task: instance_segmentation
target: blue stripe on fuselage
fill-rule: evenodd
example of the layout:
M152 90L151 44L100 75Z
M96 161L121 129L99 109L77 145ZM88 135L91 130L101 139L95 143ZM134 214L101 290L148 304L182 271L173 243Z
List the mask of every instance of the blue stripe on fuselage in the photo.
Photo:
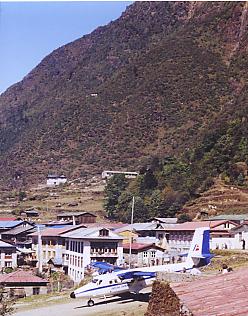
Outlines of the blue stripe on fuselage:
M96 288L90 289L77 293L74 294L77 295L88 292L97 290L105 288L109 288L110 287L124 285L129 283L131 282L126 282L124 283L120 283L112 284L104 286L103 286ZM154 278L156 277L148 277L146 278L142 279L145 280Z

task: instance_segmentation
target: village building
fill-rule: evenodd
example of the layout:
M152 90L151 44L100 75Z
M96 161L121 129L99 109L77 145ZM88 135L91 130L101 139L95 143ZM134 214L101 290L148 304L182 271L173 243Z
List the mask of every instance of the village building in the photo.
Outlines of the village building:
M231 229L230 233L232 234L232 238L235 240L233 242L235 246L235 248L230 248L233 249L238 249L247 250L248 248L248 221L244 221L242 224L235 227Z
M41 238L42 256L41 260L43 265L47 265L48 261L51 259L62 260L60 261L64 262L65 244L65 240L61 235L74 229L75 229L75 226L69 226L57 228L46 228L40 231ZM32 239L32 249L35 251L36 255L37 260L38 258L39 253L38 242L38 232L34 232L29 235Z
M9 291L9 295L12 297L24 297L34 295L43 294L47 294L47 287L48 281L32 274L30 272L19 270L21 271L16 271L11 273L5 274L0 275L0 284L5 287L6 290Z
M57 221L65 222L69 221L71 222L75 222L76 225L82 224L95 223L96 221L96 215L89 212L65 212L67 213L62 213L57 215Z
M23 216L27 217L28 218L39 217L39 212L35 209L27 209L29 210L22 211L20 215Z
M52 187L62 185L66 183L67 181L67 180L66 176L62 175L53 174L49 174L47 177L47 181L46 183L48 187Z
M0 268L2 271L6 268L16 268L17 266L17 251L15 246L9 243L2 240L0 240Z
M153 244L131 243L131 257L130 262L132 267L141 267L157 265L166 263L165 262L164 249ZM125 262L125 264L129 264L130 245L129 243L125 243L124 245L123 243L123 254Z
M128 235L131 231L133 240L139 243L154 243L158 246L163 248L168 251L177 253L188 252L195 229L201 227L210 227L211 236L210 243L211 249L221 248L222 249L235 249L237 244L234 239L230 230L238 225L237 223L227 220L225 221L210 221L188 222L177 224L151 223L137 223L115 230L116 233ZM126 237L124 241L128 241ZM136 233L138 237L135 236Z
M4 220L0 221L0 235L3 232L18 226L23 225L27 221L19 220Z
M37 230L34 224L24 221L23 223L8 230L1 233L1 238L5 241L9 242L15 245L16 247L21 248L31 249L32 245L32 240L29 235L31 233Z
M110 263L119 265L123 263L123 255L122 238L109 229L100 227L94 227L90 228L80 228L70 232L65 233L61 235L65 240L66 249L65 254L65 258L67 262L68 266L68 274L74 282L79 283L84 277L84 270L91 262L98 261L102 261Z

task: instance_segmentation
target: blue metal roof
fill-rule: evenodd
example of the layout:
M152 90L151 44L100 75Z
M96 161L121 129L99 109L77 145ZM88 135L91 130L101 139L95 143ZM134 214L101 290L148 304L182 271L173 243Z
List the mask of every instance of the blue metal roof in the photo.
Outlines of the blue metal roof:
M16 221L12 220L14 221L0 221L0 228L11 228L16 226L24 222L22 221Z

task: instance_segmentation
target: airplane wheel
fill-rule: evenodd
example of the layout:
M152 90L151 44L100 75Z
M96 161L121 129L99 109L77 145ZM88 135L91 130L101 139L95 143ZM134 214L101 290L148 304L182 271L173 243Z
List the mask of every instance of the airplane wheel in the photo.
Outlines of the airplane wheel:
M90 299L87 304L88 304L89 308L90 307L94 306L95 303L94 302L92 299Z

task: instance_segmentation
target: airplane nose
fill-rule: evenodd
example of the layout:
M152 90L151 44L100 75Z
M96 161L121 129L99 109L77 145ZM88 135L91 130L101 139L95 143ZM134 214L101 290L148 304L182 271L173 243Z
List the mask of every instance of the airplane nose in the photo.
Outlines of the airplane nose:
M76 298L75 294L76 293L72 292L71 291L70 298L74 298L72 299Z

